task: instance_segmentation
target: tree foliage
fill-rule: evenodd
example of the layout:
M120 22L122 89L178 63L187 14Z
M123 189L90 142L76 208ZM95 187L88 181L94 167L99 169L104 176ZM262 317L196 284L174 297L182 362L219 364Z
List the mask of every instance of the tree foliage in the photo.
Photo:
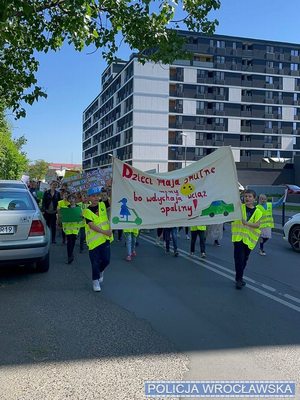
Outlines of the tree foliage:
M0 107L0 179L20 179L23 173L27 170L28 162L26 155L22 150L23 145L27 142L24 136L17 139L13 139L11 134L11 130L4 116L3 108Z
M40 180L44 179L48 170L49 165L50 164L43 160L36 160L35 163L30 165L28 169L28 171L30 179L33 179Z
M115 57L121 41L125 41L131 49L138 52L141 61L148 59L158 62L171 63L182 51L183 39L173 30L168 28L176 28L183 26L190 30L213 33L217 20L210 21L207 16L211 10L219 8L221 0L162 0L158 1L146 0L52 0L0 0L0 96L8 106L13 109L17 117L25 116L25 111L22 107L23 102L30 104L46 95L37 83L36 75L39 65L35 52L46 52L59 49L65 41L74 45L75 49L80 51L86 46L93 46L97 49L102 49L103 57L109 62ZM184 15L179 21L175 21L178 9L183 10Z

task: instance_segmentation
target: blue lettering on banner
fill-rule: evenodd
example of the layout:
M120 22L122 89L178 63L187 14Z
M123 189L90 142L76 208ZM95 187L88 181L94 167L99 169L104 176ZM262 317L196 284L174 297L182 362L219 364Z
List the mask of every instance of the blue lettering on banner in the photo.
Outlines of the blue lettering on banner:
M249 398L253 397L260 398L268 398L272 397L291 398L295 397L295 382L285 381L147 381L145 384L145 395L148 397L197 397L201 398L218 397L245 397Z

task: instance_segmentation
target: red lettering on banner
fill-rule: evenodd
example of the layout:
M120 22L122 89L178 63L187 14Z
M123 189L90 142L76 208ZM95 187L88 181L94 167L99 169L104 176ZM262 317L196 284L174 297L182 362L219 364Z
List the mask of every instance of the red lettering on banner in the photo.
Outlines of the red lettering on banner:
M139 173L134 173L132 168L129 165L125 164L123 166L122 177L125 178L133 180L131 181L136 181L144 184L151 185L153 184L151 177L149 177L142 175L137 174Z

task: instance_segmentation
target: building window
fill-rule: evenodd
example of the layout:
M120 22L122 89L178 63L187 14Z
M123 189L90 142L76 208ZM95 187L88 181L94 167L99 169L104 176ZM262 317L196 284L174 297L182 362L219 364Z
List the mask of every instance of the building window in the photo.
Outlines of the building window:
M265 113L268 114L272 114L273 112L273 107L271 106L265 106Z
M264 153L264 157L266 158L271 157L271 151L269 150L265 150Z
M282 92L278 92L278 100L281 101L283 100L283 93Z
M224 125L224 119L222 118L216 118L215 121L215 125L222 126Z
M274 62L272 61L267 61L266 63L266 67L268 68L272 68L270 69L274 68Z
M265 121L265 128L270 129L272 129L272 121Z
M215 107L216 111L224 111L224 103L215 103Z
M278 107L277 110L278 115L281 116L282 112L282 107Z
M273 76L266 76L265 79L266 79L266 83L269 84L273 84L274 83Z
M283 68L283 63L281 62L279 62L278 66L279 70L282 70Z
M237 49L237 45L236 42L232 42L232 49L235 50Z
M298 64L294 63L291 63L290 66L291 71L298 71Z
M292 49L291 52L291 56L299 56L299 50Z
M219 64L224 64L225 62L225 57L223 56L217 56L216 58L216 62Z
M270 54L274 53L274 47L272 46L266 46L266 52L268 53L272 53Z
M198 156L203 156L204 154L204 149L202 148L196 147L195 150L195 155ZM201 139L199 140L204 140L202 139Z
M266 91L265 94L265 98L268 100L272 100L273 98L273 92L271 91Z
M217 48L225 48L225 41L223 41L217 40Z
M196 140L202 140L200 141L204 140L204 133L202 132L196 132Z
M225 75L223 71L216 71L216 75L215 75L217 80L223 80L225 79Z
M203 112L205 108L205 103L202 101L197 101L196 106L196 110L197 114L199 114L203 113Z

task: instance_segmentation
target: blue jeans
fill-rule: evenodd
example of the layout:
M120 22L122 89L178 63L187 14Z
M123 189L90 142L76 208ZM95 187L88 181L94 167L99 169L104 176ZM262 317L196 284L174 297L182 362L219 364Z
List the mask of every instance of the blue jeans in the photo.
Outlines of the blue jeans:
M110 262L110 242L108 239L106 242L98 246L92 250L89 250L89 257L91 262L92 270L92 280L98 280L100 277L100 273L103 272Z
M172 238L173 245L174 251L175 253L177 250L177 228L175 227L173 228L164 228L163 232L164 236L164 239L166 243L166 250L169 251L170 247L170 238Z
M136 236L131 232L124 232L125 238L126 239L127 255L130 256L132 255L133 251L135 251L136 241Z

